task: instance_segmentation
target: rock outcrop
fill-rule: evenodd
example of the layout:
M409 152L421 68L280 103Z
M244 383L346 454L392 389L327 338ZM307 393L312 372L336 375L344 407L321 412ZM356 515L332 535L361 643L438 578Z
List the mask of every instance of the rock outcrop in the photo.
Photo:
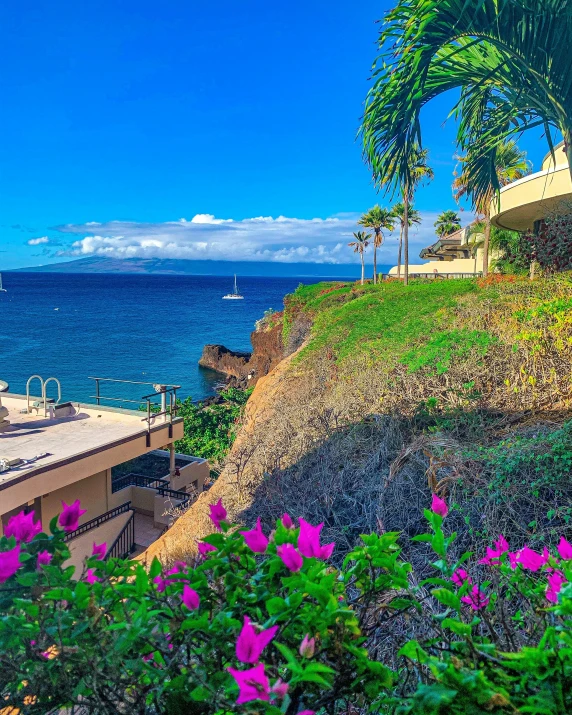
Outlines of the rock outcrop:
M231 350L221 345L206 345L199 361L199 365L219 372L227 376L229 384L242 388L253 387L261 377L265 376L284 358L284 347L282 339L282 313L274 314L271 325L263 322L251 335L252 353Z

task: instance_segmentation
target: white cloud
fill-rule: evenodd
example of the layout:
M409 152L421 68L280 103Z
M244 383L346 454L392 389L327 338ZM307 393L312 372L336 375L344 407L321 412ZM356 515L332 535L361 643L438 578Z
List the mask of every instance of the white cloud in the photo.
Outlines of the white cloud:
M261 216L238 220L217 218L211 214L197 214L191 219L153 223L114 221L104 223L90 222L84 224L59 226L59 232L78 237L67 248L59 251L57 255L79 257L93 255L121 258L155 258L250 261L290 263L325 263L338 264L359 262L359 257L346 245L352 238L352 232L361 228L355 224L359 214L345 213L333 217L307 219ZM410 255L414 262L420 249L436 241L433 226L437 213L422 213L422 224L410 230ZM384 245L378 250L378 265L395 264L398 232L387 234ZM465 214L464 223L468 223L473 216Z
M49 243L49 239L46 235L42 237L34 238L27 241L27 245L34 246L42 244L45 244Z

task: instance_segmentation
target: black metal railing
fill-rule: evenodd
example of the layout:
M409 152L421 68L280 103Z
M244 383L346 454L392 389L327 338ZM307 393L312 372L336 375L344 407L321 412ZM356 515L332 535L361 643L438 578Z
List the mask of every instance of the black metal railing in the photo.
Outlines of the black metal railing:
M135 550L135 515L133 512L129 519L109 549L105 558L124 558L126 557Z
M112 482L112 493L114 493L128 487L133 486L156 489L162 486L168 486L169 483L167 479L151 477L134 473L130 473L113 481Z
M66 534L63 541L67 542L93 529L123 513L130 511L132 502L128 501L113 509L81 525L75 530Z
M170 488L166 487L160 487L157 491L160 496L166 496L172 499L182 502L181 506L185 504L190 500L190 496L187 492L183 491L174 490Z
M102 400L106 401L135 404L145 409L147 415L141 420L147 422L147 447L151 446L151 423L157 418L163 417L168 418L169 430L169 438L173 437L173 420L177 415L177 391L181 387L177 385L163 384L158 383L126 380L91 376L87 379L95 380L96 394L89 397L96 399L96 404L100 405ZM102 382L136 385L154 386L155 392L144 396L139 400L101 395L101 386ZM160 402L155 401L160 397Z

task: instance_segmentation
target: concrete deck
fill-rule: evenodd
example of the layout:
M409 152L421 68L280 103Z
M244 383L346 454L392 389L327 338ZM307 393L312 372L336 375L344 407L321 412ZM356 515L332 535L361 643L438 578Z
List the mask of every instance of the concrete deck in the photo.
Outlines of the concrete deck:
M33 463L14 466L8 472L0 472L0 489L9 481L71 461L130 439L137 435L146 435L147 425L142 412L72 402L71 416L55 417L44 417L42 408L37 415L35 410L30 414L26 412L27 404L25 396L1 392L0 397L3 406L8 409L9 429L0 433L0 459L31 459L43 453L47 454ZM151 422L151 429L167 427L162 417Z

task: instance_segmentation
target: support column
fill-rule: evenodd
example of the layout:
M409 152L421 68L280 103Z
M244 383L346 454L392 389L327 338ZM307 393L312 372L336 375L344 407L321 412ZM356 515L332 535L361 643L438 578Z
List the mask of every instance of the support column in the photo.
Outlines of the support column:
M169 445L170 459L170 475L173 476L175 472L175 449L174 444L172 441Z

